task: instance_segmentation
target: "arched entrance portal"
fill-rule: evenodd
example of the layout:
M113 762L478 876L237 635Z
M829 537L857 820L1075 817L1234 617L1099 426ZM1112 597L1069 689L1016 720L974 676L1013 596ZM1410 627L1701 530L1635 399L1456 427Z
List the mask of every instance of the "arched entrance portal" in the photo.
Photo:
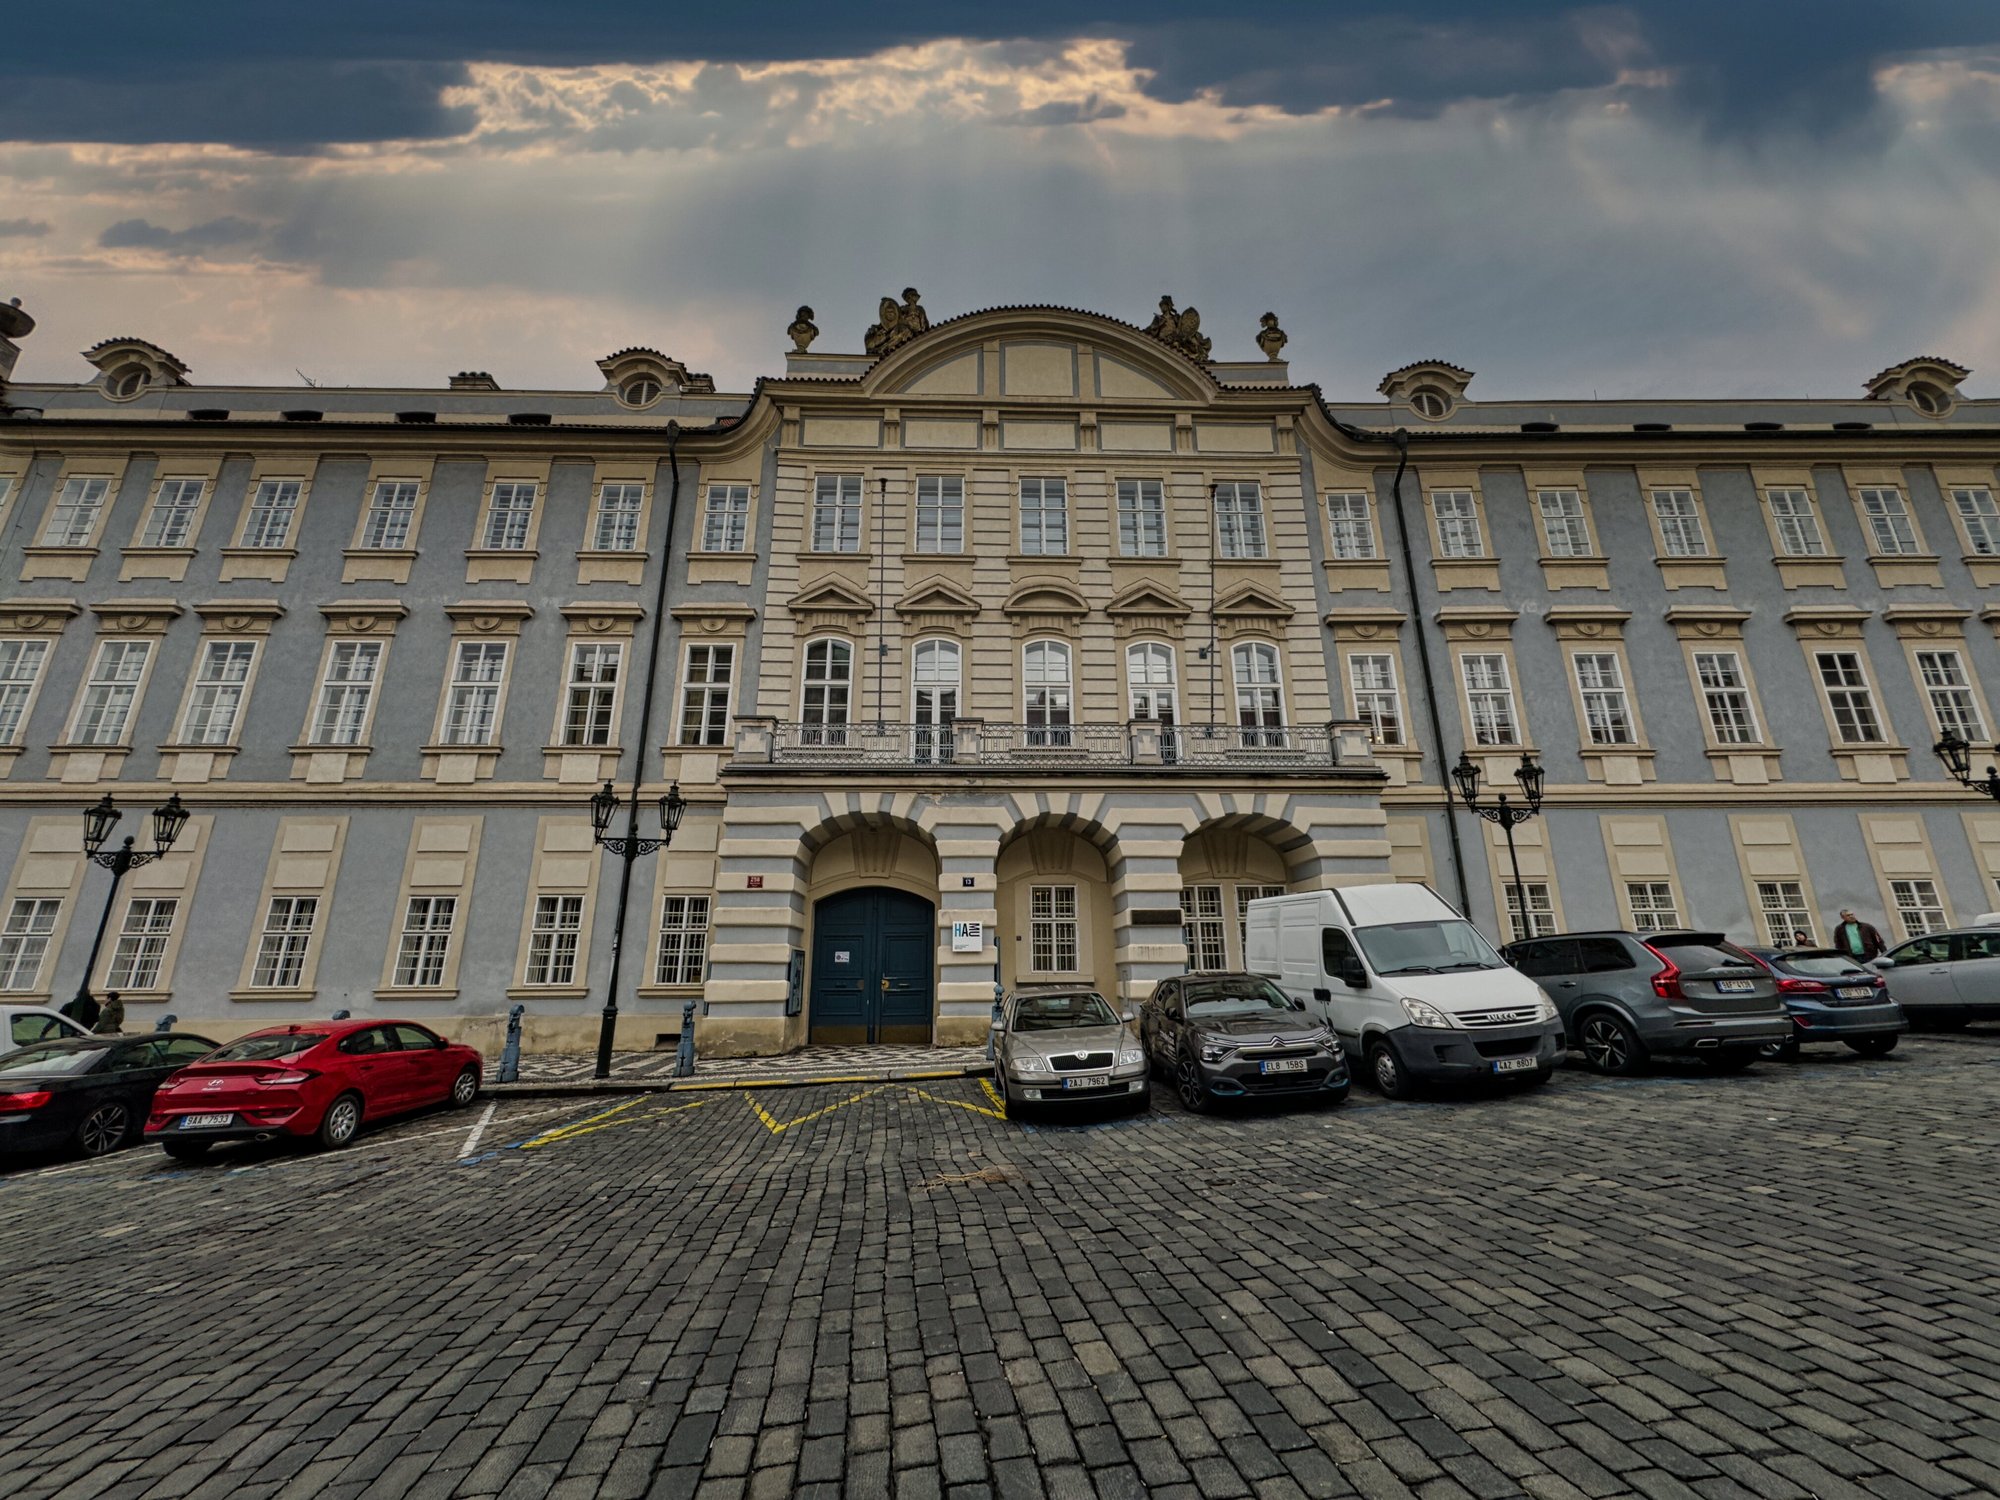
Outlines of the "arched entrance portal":
M851 889L818 901L814 909L814 935L810 963L810 1040L817 1044L896 1043L926 1044L931 1040L934 1005L934 955L937 931L934 902L894 887L872 886Z
M1187 837L1179 862L1182 885L1181 899L1188 968L1194 971L1238 970L1245 965L1244 934L1248 902L1256 898L1285 894L1289 877L1285 859L1267 839L1244 828L1209 824Z

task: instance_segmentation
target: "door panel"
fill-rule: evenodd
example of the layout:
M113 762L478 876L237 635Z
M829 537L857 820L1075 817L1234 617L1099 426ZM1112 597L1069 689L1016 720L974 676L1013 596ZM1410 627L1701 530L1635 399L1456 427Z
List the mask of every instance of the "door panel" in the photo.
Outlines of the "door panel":
M873 1042L928 1043L932 1036L936 926L934 905L920 897L887 888L864 888L825 899L816 906L809 982L810 1040L823 1045Z

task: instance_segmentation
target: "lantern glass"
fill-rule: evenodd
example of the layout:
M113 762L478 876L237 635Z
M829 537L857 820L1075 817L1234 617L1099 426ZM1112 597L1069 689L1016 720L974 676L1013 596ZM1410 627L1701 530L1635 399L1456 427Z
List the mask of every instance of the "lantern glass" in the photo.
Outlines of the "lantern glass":
M95 854L103 845L122 816L121 812L114 806L112 796L107 792L98 803L85 810L84 815L85 823L84 846L87 853Z
M179 796L177 792L152 813L154 841L156 849L163 854L172 848L190 816L182 804Z
M1962 782L1966 780L1970 771L1970 745L1955 733L1948 730L1934 746L1934 751L1954 778Z
M1544 768L1524 752L1515 776L1530 807L1538 809L1543 797Z
M618 799L611 783L608 779L599 792L591 797L591 816L595 839L602 841L618 804Z
M660 821L665 834L670 838L678 829L687 805L676 780L660 801Z
M1469 754L1463 753L1451 772L1452 778L1463 800L1470 806L1476 801L1480 779L1480 769L1471 761Z

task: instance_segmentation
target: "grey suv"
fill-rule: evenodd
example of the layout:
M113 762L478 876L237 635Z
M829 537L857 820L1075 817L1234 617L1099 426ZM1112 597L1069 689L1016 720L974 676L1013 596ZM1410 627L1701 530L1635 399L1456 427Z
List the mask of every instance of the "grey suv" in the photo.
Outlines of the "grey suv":
M1601 931L1523 940L1502 948L1503 958L1540 984L1557 1005L1571 1042L1598 1071L1614 1074L1638 1073L1651 1055L1693 1055L1719 1071L1732 1071L1755 1062L1763 1045L1787 1041L1793 1031L1771 972L1718 933Z

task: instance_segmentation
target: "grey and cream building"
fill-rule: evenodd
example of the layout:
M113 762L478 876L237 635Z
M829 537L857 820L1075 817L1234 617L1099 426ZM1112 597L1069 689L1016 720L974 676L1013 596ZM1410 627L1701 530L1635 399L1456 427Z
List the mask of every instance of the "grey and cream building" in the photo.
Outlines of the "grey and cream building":
M914 292L885 301L858 354L825 353L803 308L780 372L735 395L650 348L607 355L590 390L510 391L482 373L411 389L221 388L138 337L93 346L89 383L33 382L29 318L0 309L0 991L59 1001L79 983L107 879L81 857L81 808L111 791L134 824L172 790L195 814L174 852L124 881L92 983L122 990L134 1025L168 1012L215 1032L339 1008L427 1017L490 1046L510 1003L527 1005L531 1047L585 1046L605 997L619 868L593 846L588 796L608 777L652 802L677 780L690 807L670 850L641 864L629 906L619 1044L652 1047L696 999L704 1052L771 1052L828 1039L966 1043L982 1035L995 985L1079 977L1133 1000L1166 973L1241 962L1241 907L1257 895L1357 878L1427 879L1490 931L1695 923L1755 936L1825 926L1847 904L1899 935L2000 907L2000 812L1947 779L1929 748L1943 728L1988 744L2000 625L2000 405L1961 394L1964 369L1931 357L1887 369L1851 400L1478 401L1467 370L1430 360L1391 373L1378 401L1334 404L1292 379L1271 317L1230 361L1169 301L1148 327L1058 307L996 308L931 324ZM1447 767L1466 751L1502 782L1526 750L1548 767L1545 814L1519 831L1528 910L1516 912L1496 831L1449 806Z

